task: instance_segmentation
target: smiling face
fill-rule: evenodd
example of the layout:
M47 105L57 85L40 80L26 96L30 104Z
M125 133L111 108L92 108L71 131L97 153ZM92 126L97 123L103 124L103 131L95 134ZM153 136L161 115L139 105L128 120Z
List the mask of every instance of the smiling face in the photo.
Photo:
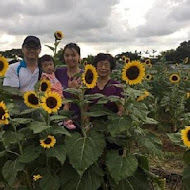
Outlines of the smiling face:
M54 65L53 61L45 61L41 63L41 67L43 72L49 74L53 73L54 71Z
M76 50L72 48L70 49L71 48L66 48L64 52L64 59L65 63L69 66L67 67L78 67L78 64L80 60L80 56Z
M37 60L41 51L41 48L40 47L36 47L24 45L22 48L22 51L26 60Z
M109 77L111 72L111 66L109 61L108 60L105 60L97 62L97 68L98 76L101 77Z

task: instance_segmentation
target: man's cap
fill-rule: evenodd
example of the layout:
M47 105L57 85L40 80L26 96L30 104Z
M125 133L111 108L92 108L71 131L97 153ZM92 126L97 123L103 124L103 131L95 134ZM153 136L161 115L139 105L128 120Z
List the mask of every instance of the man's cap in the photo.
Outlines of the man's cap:
M37 47L41 47L41 44L39 38L35 36L28 36L24 39L23 44L22 46L27 45L35 45Z

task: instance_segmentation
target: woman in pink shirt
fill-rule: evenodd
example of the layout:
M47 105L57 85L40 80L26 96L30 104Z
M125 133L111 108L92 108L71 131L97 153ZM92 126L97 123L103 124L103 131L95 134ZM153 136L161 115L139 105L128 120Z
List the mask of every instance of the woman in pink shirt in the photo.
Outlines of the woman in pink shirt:
M39 66L42 70L41 80L46 79L44 80L49 80L51 84L51 90L57 93L63 98L64 98L63 94L63 90L62 85L57 78L56 78L54 73L55 69L54 61L52 56L48 55L43 55L39 60ZM63 122L65 127L72 130L73 129L77 128L76 127L70 119ZM68 111L70 107L70 104L68 103L64 104L64 105L63 109Z

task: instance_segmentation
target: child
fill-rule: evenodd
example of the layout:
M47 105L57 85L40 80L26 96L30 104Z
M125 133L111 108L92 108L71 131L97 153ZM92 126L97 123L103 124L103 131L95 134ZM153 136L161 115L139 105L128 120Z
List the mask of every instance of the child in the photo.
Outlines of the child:
M57 78L55 77L54 70L55 69L53 57L49 55L44 55L40 58L39 59L39 67L40 67L42 71L41 80L46 79L44 80L49 80L51 84L51 90L57 93L63 98L63 89L61 84ZM71 119L64 121L63 124L66 128L71 129L76 129L76 127ZM68 111L70 107L69 103L65 103L63 109Z

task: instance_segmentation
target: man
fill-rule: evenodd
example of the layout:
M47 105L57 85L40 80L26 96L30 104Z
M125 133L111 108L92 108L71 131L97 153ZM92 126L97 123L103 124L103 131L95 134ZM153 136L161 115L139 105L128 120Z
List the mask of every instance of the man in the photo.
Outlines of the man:
M35 36L27 36L24 41L22 45L22 51L24 55L24 59L21 61L10 65L6 73L3 83L4 86L9 86L18 88L21 92L25 92L30 90L34 90L34 86L38 80L39 76L38 59L39 55L41 51L41 44L39 39Z

